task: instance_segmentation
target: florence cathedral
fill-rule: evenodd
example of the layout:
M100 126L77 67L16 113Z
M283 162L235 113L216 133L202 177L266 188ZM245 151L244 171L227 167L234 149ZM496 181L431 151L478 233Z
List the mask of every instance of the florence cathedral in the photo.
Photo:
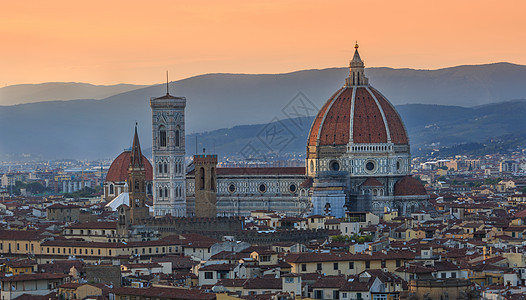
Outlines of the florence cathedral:
M151 163L143 155L145 193L154 200L150 213L156 217L169 216L178 217L191 216L204 217L227 216L249 216L251 211L273 211L291 216L328 215L344 218L346 211L369 211L381 216L386 210L397 210L400 216L429 207L428 196L422 183L410 175L411 160L409 139L404 125L394 106L380 92L370 85L356 44L354 54L349 67L349 76L343 80L343 86L330 97L319 111L311 126L307 142L306 167L267 167L225 168L217 167L217 155L195 155L191 164L185 165L185 116L186 98L174 97L167 92L165 96L150 99L152 114L153 157ZM116 158L110 167L104 186L104 198L114 210L118 204L133 204L133 199L129 194L130 162L134 155L129 151L125 151Z

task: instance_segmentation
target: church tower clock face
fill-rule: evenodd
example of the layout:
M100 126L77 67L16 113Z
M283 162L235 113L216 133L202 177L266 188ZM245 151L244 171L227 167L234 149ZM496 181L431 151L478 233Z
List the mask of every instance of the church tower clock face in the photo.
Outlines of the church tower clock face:
M150 104L152 111L152 132L153 142L152 151L154 170L154 180L152 189L154 201L154 212L155 216L162 216L169 215L177 217L186 216L186 187L185 178L186 174L185 165L185 122L184 118L186 103L186 98L173 96L168 93L164 96L150 99Z

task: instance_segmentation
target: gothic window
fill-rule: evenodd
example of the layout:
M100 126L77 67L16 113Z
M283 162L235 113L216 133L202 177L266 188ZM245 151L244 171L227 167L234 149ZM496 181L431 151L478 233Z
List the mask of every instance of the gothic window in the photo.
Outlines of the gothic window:
M159 188L159 198L163 198L163 188Z
M210 185L210 189L211 191L215 191L214 180L214 168L212 168L211 171Z
M147 192L150 196L152 193L152 186L153 185L149 184L147 186Z
M135 192L139 192L140 189L139 184L140 186L139 181L139 180L135 180L134 191Z
M166 128L164 126L160 126L159 131L159 146L162 147L166 147L167 145L167 141Z
M164 163L164 173L167 174L168 172L168 170L167 163Z
M169 195L169 191L168 188L165 188L165 192L164 190L165 194L165 198L166 196L168 199Z
M178 128L175 132L175 146L178 147L180 146L180 132Z
M205 189L205 171L203 167L201 167L200 170L201 177L200 180L201 181L200 184L201 184L200 189L203 190Z
M161 174L163 170L162 165L162 163L159 163L158 166L158 173Z

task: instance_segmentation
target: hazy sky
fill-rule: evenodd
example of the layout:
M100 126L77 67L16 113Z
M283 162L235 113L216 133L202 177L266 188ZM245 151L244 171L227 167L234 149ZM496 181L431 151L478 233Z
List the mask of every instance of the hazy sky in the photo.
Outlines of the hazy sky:
M104 84L126 83L147 84L158 83L164 80L165 70L169 70L173 80L205 73L279 73L305 69L345 66L352 55L355 39L359 42L362 57L367 66L381 66L432 69L465 64L475 64L505 61L526 65L526 1L484 0L471 1L453 0L430 1L422 0L407 1L379 0L312 1L304 0L256 1L244 0L192 1L70 1L5 1L0 2L0 86L24 83L35 83L57 81L71 81Z

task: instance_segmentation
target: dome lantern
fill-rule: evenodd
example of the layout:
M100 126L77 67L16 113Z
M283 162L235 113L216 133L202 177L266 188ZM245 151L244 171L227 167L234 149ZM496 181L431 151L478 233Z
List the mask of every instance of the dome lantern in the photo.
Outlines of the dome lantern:
M358 50L359 46L356 41L355 47L355 51L352 59L349 65L350 72L349 73L349 77L346 78L345 82L345 86L348 87L353 86L368 85L368 78L365 76L364 71L365 68L364 63L359 54Z

